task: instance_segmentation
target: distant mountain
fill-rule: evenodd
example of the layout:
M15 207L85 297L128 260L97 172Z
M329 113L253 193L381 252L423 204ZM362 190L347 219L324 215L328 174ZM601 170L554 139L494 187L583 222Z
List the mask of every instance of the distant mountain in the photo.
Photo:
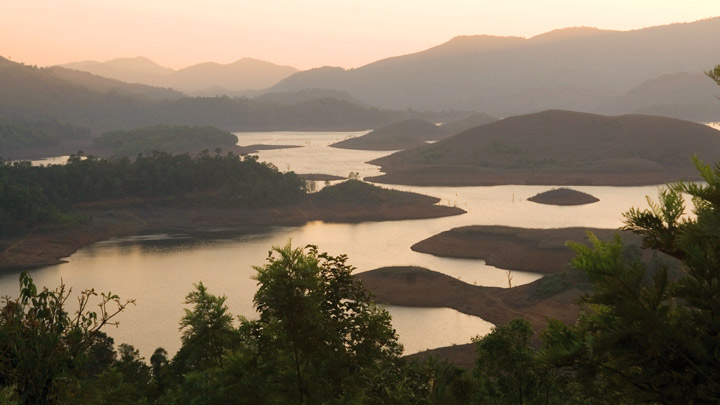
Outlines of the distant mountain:
M591 28L573 28L557 30L528 39L511 37L473 36L457 37L444 44L418 53L385 59L354 69L324 67L296 73L273 86L270 90L280 92L317 88L345 91L365 103L388 108L410 108L424 110L460 109L482 111L501 117L554 108L588 111L619 96L648 79L678 72L700 73L717 64L720 49L720 17L695 22L654 27L631 31L610 31Z
M381 126L408 116L408 112L385 110L336 99L327 98L311 99L285 105L242 98L216 97L186 97L169 90L140 85L133 85L61 68L40 68L23 65L0 57L0 121L9 120L27 123L46 121L65 123L87 127L96 132L106 130L129 129L157 124L201 126L212 125L229 131L272 130L360 130ZM20 146L24 141L18 140L12 143ZM20 131L28 135L32 131Z
M139 83L157 86L162 86L165 78L174 73L173 69L163 67L147 58L143 57L135 57L133 58L117 58L103 62L93 61L85 61L68 63L59 66L65 68L88 72L101 76L118 80L130 83Z
M641 115L626 115L613 117L568 111L553 110L527 115L515 116L477 127L429 145L396 153L369 163L380 165L386 175L370 178L376 182L419 185L443 185L538 184L566 185L579 184L612 185L656 184L679 180L696 179L697 173L690 160L694 153L710 164L720 159L720 132L704 125L671 118Z
M408 119L379 128L367 134L357 137L344 140L330 145L337 148L367 150L397 150L406 149L419 146L426 145L426 141L438 140L448 135L447 131L430 122L419 119Z
M162 66L144 57L120 58L103 62L89 61L69 63L59 66L71 69L90 72L97 75L124 81L130 83L141 83L155 86L170 87L195 95L233 95L238 91L264 89L297 72L297 69L287 66L280 66L272 63L249 58L244 58L229 64L222 64L211 62L202 63L187 67L176 71Z
M498 118L485 113L478 113L473 115L459 120L447 122L442 124L441 128L451 134L456 134L475 127L497 121Z
M167 78L167 85L189 92L200 91L214 86L218 86L232 91L264 89L297 72L295 68L287 66L280 66L272 63L249 58L243 58L233 63L227 64L220 64L212 62L203 63L184 68L175 72Z
M626 112L665 116L701 122L713 122L720 121L720 101L716 98L720 94L720 90L712 79L701 73L686 73L682 72L658 77L644 82L618 97L598 107L595 111L604 114L621 114Z
M254 97L254 100L264 102L288 105L320 98L331 98L356 103L360 103L346 92L334 90L318 89L304 89L299 91L278 93L267 93Z
M111 92L150 99L175 99L186 96L184 93L167 88L156 87L148 85L133 83L133 84L118 80L104 77L87 72L55 66L46 69L48 74L55 77L96 92L107 93Z

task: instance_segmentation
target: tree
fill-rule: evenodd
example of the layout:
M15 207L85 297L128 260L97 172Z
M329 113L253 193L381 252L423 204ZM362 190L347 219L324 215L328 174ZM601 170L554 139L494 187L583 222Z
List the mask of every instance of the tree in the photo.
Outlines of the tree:
M551 395L554 399L559 395L552 383L549 371L537 360L535 350L532 344L533 331L528 321L517 317L505 325L495 326L491 333L483 337L474 338L478 348L478 356L474 373L474 379L476 394L475 402L483 404L519 404L550 403Z
M706 75L712 79L719 85L720 85L720 65L716 65L713 69L706 72Z
M383 378L397 368L394 364L402 350L387 312L377 307L359 281L352 276L353 267L347 264L347 255L335 257L317 251L317 247L293 248L289 243L281 248L273 248L268 257L267 265L255 267L260 288L253 299L261 318L254 326L258 342L258 356L273 359L273 367L280 378L293 376L295 388L292 399L299 403L317 403L332 399L359 400L381 395L387 383Z
M222 366L222 357L225 352L234 347L234 343L237 339L237 334L232 323L233 318L225 304L226 296L213 296L201 282L195 285L196 290L190 293L186 297L185 303L194 305L193 309L185 309L185 314L180 323L180 328L183 332L182 337L182 347L174 357L173 362L177 374L182 375L188 372L198 370L204 370L216 365Z
M92 348L97 338L101 338L100 329L108 324L116 325L115 317L135 300L121 301L119 297L109 292L98 294L93 289L82 291L78 296L78 308L72 315L66 311L66 303L72 292L62 284L54 290L44 289L39 291L28 274L23 272L20 277L20 295L18 299L2 298L3 307L0 313L0 386L14 386L22 402L37 404L51 403L60 399L66 390L72 389L73 383L85 373L83 367L93 352ZM99 295L99 312L87 310L92 298Z
M634 208L625 213L626 229L643 236L643 247L662 253L669 259L649 261L626 253L618 236L614 241L603 242L593 238L593 247L571 244L578 254L571 264L586 272L595 290L582 299L586 306L576 325L569 327L555 321L544 334L545 346L542 353L544 359L573 373L589 392L595 392L609 398L632 402L683 403L717 403L720 399L720 240L720 163L714 169L694 158L695 164L706 183L675 183L660 191L658 203L650 201L650 208L642 210ZM686 215L683 193L692 197L693 215Z

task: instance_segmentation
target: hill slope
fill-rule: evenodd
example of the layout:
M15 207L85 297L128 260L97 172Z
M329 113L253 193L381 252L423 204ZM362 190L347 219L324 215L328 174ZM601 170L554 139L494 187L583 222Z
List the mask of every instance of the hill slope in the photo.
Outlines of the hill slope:
M455 38L444 44L418 53L381 60L356 69L322 68L300 72L273 86L272 91L294 91L307 88L321 88L346 91L363 102L383 107L425 109L470 109L505 116L556 108L589 111L599 104L618 96L648 79L678 72L700 73L715 65L720 49L720 17L691 23L669 25L622 32L583 28L558 30L528 39L509 37L475 36Z
M405 117L407 113L386 110L360 105L347 101L328 98L306 99L292 104L279 104L240 98L218 97L185 97L171 90L139 85L132 85L80 72L58 68L40 68L24 65L0 58L0 119L9 118L27 121L42 120L54 120L87 126L98 131L133 128L159 124L206 126L213 125L229 131L257 130L360 130L384 125Z
M683 72L662 76L648 80L635 87L618 97L598 107L595 111L602 114L643 113L641 114L659 115L701 122L713 122L720 121L720 105L717 98L720 91L713 81L704 74L700 73L686 73Z
M445 130L430 122L419 119L410 119L397 122L391 124L377 129L365 135L345 140L329 145L338 148L368 150L397 150L410 148L425 145L425 141L441 139L448 134Z
M117 58L103 62L93 61L87 61L75 62L59 65L59 67L92 73L99 76L118 80L130 83L140 83L150 85L162 85L163 78L172 74L175 70L164 67L144 57L135 57L133 58Z
M250 58L244 58L230 64L221 64L213 62L200 63L178 70L163 67L144 57L118 58L103 62L91 61L74 62L60 65L60 67L93 73L97 75L130 83L139 83L155 86L170 87L190 93L199 92L217 94L227 94L245 90L257 90L267 88L298 71L292 67L278 65L268 62Z
M670 118L640 115L629 115L613 117L567 111L554 110L512 117L466 131L431 145L396 153L370 162L381 166L386 175L375 177L372 181L400 184L429 185L548 184L558 185L573 184L618 185L642 184L655 184L684 179L695 179L696 173L690 161L691 154L696 154L705 161L714 162L720 158L720 132L704 125Z

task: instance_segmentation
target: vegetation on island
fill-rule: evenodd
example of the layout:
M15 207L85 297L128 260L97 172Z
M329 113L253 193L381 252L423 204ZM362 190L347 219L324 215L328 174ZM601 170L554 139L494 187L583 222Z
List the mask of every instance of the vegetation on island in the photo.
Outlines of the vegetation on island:
M646 210L632 209L625 213L626 229L641 236L644 247L668 255L681 264L680 273L670 275L666 261L643 261L642 256L624 248L618 236L607 243L591 236L593 246L571 243L577 254L570 264L584 273L592 287L583 297L581 313L574 325L552 320L538 338L524 318L496 326L488 336L476 338L478 357L472 373L438 361L412 362L400 358L401 350L388 313L378 307L353 274L346 256L332 257L314 247L294 248L289 244L272 250L265 265L256 267L259 287L254 300L260 319L235 322L222 297L211 295L200 282L187 297L185 316L181 319L182 347L171 359L161 347L150 357L150 367L131 345L120 345L117 353L100 328L127 305L111 294L103 295L100 314L89 312L83 298L75 316L68 315L64 285L54 292L39 291L26 274L22 274L20 298L13 300L6 298L0 316L0 379L2 399L8 403L200 403L435 403L518 404L710 403L720 400L719 286L717 279L720 245L720 163L713 168L695 161L706 183L676 183L661 191L659 200ZM694 216L685 216L684 195L692 196ZM109 302L119 306L117 310L108 309Z
M93 147L110 150L113 156L122 157L132 157L142 154L150 154L154 151L168 152L172 154L188 152L198 152L204 150L227 149L235 147L238 138L229 132L210 126L201 127L158 125L146 127L125 131L108 131L93 140Z
M195 202L243 207L252 207L281 205L294 201L304 194L304 182L292 172L281 173L272 165L258 162L257 156L212 155L205 151L195 157L156 152L146 156L141 154L134 160L123 158L99 159L92 156L72 155L65 165L33 166L28 162L0 162L0 228L4 237L22 234L41 227L62 226L84 220L74 215L72 209L73 205L95 203L115 200L130 201L152 200L156 203Z
M52 120L36 120L30 121L15 119L0 119L0 156L3 156L3 151L18 149L52 146L69 141L87 141L90 137L90 131L88 128Z

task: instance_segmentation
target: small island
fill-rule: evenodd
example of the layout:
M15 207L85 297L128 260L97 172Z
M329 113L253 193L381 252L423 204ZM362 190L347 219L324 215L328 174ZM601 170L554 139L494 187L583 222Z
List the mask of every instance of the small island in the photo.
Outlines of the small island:
M565 270L569 262L575 255L572 249L565 245L567 241L588 242L587 232L591 231L601 239L607 240L620 231L612 229L568 228L548 229L531 229L501 226L467 226L452 229L433 236L417 243L410 248L414 251L431 254L436 256L485 260L488 265L506 269L548 274ZM637 243L637 236L628 232L622 232L623 240L628 243Z
M426 145L428 141L433 141L443 138L449 134L446 130L430 122L419 119L408 119L391 124L377 129L365 135L344 140L330 145L331 147L347 149L372 150L384 151L401 150Z
M599 199L589 194L568 188L562 187L539 193L532 197L528 198L528 201L530 201L541 204L565 206L569 206L582 205L594 203L599 201Z
M212 155L206 152L195 157L157 152L147 156L139 156L133 161L126 158L101 159L91 156L72 155L67 164L32 167L28 162L0 164L0 184L7 184L0 222L0 270L38 267L61 263L63 258L86 245L112 237L136 235L161 231L178 232L193 232L221 227L239 233L256 232L274 225L299 225L309 221L356 222L432 218L465 213L459 208L436 205L439 199L418 194L385 189L354 180L327 187L316 193L307 193L305 182L293 172L281 173L274 166L260 162L254 156Z
M697 176L689 157L695 154L703 161L717 161L720 157L720 132L706 125L672 118L643 115L606 116L570 111L551 110L542 112L510 117L473 128L431 144L398 152L368 162L380 166L384 174L366 179L376 183L427 186L486 186L512 184L569 186L574 185L634 186L691 180Z
M496 325L502 325L517 317L526 318L537 333L547 327L547 318L553 318L571 324L576 320L579 310L576 301L582 292L582 283L577 281L577 273L563 272L542 278L531 283L511 288L488 287L471 285L444 274L420 267L385 267L357 274L355 277L360 279L365 287L375 295L376 302L391 305L423 307L447 307L469 315L477 316ZM461 367L472 368L477 355L476 345L469 343L464 345L455 345L410 355L411 359L437 355L448 360Z

